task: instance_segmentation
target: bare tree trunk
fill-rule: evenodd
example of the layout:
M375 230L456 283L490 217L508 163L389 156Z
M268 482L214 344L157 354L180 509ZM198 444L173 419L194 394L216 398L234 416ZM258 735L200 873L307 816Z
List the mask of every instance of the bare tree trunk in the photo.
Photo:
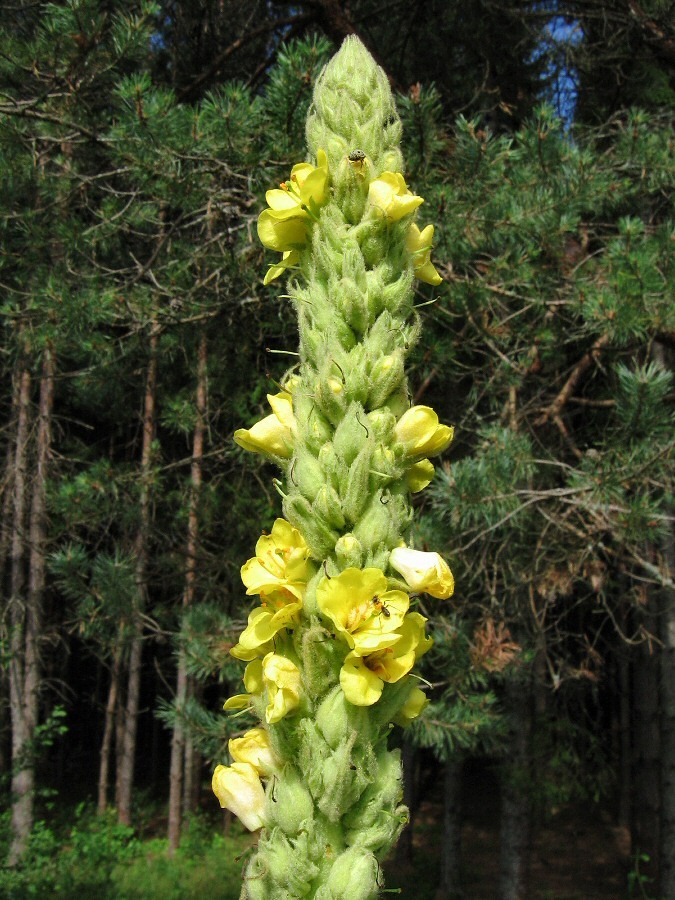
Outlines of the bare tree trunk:
M150 334L150 353L145 382L141 463L141 486L139 524L134 547L135 561L135 577L137 588L137 605L132 623L132 635L130 643L126 700L123 717L121 751L117 769L116 802L119 823L131 825L131 806L141 682L143 635L143 611L146 606L148 547L151 519L151 483L152 445L155 429L155 409L157 378L157 351L159 328L153 324Z
M12 418L10 422L6 451L5 472L2 485L3 496L0 526L0 585L11 593L11 573L7 569L12 543L13 512L15 497L15 465L16 443L20 403L21 381L20 377L14 377L13 384L11 411ZM0 773L8 772L11 762L11 753L9 745L9 736L11 732L9 675L8 667L0 667Z
M506 697L512 733L508 763L505 767L501 790L500 869L500 881L499 900L526 900L528 892L529 858L531 846L531 804L530 800L531 762L530 746L532 727L532 687L529 679L524 681L509 680L507 684Z
M194 430L186 549L185 578L182 602L183 611L187 610L194 601L196 589L196 571L199 531L198 506L202 480L203 457L207 392L207 346L206 333L203 328L200 335L198 354L196 401L196 417ZM184 651L179 648L176 693L176 719L173 727L170 770L170 788L168 822L168 835L169 853L173 854L179 845L182 819L181 810L184 774L190 762L188 758L183 713L188 695L188 675Z
M185 773L183 795L183 809L185 813L195 812L199 805L201 783L202 757L192 741L187 741L185 745ZM203 686L191 677L188 682L188 696L192 696L198 701L202 700Z
M640 865L645 875L655 878L658 872L659 829L660 817L660 776L659 659L658 649L654 640L649 640L636 648L633 666L632 718L633 782L634 787L631 832L632 850L649 855L649 865ZM656 635L656 604L653 591L649 591L647 607L643 612L645 629Z
M462 820L461 795L463 760L459 755L449 759L444 766L443 813L443 842L441 856L441 877L440 886L437 896L438 900L454 900L463 896L461 888L461 830Z
M107 808L111 749L114 730L121 670L122 644L122 628L119 628L119 639L114 653L108 695L105 712L104 731L100 751L100 756L97 805L97 814L102 815Z
M25 599L22 603L23 574L18 571L25 565L26 548L19 529L12 555L15 566L16 582L13 586L12 658L10 664L13 738L12 769L12 842L9 853L9 865L15 865L24 853L33 824L34 800L35 750L33 746L38 721L40 676L39 644L42 620L42 608L45 580L46 532L46 486L51 445L51 423L54 389L54 364L52 350L48 347L44 350L40 387L35 470L33 475L28 540L28 581ZM17 431L17 467L14 483L21 483L21 497L15 508L15 521L25 517L25 480L27 464L27 430L30 396L30 376L25 369L21 377L19 424Z
M661 807L659 884L661 897L675 899L675 590L664 586L661 597L662 603L660 623L662 647L660 655L661 714L660 719L661 765ZM664 572L666 578L671 584L675 574L675 547L671 528L662 540Z
M19 363L16 379L16 429L14 449L14 463L11 556L11 589L9 605L10 642L9 679L10 711L12 730L12 777L11 781L12 799L12 839L8 859L9 866L16 865L25 851L32 826L32 799L27 790L32 779L26 768L25 757L31 735L25 717L24 697L26 586L25 556L26 552L26 487L30 409L31 375L25 361Z
M675 900L675 591L672 586L675 575L675 541L671 519L660 541L660 566L665 583L661 590L658 600L660 651L659 655L660 719L659 723L660 753L660 785L661 807L659 835L659 857L658 876L659 896L667 900ZM654 358L665 370L674 371L675 353L665 345L657 341L653 344L652 351Z

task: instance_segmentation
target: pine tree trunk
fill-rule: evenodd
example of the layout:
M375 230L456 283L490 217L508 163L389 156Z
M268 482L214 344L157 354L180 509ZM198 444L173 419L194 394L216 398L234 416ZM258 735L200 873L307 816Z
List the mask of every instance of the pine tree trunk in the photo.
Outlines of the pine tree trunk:
M526 900L528 893L529 858L531 846L531 816L530 785L532 776L530 746L532 727L532 708L531 685L528 681L508 681L506 692L506 699L512 731L508 763L505 767L501 790L500 853L500 883L499 900Z
M155 430L155 409L157 378L157 350L159 331L158 326L153 326L150 335L150 352L144 394L143 431L141 459L141 491L138 529L134 546L135 564L135 577L137 589L137 607L134 613L129 653L127 689L122 725L121 754L117 769L116 801L119 823L131 825L131 806L135 761L142 664L143 634L143 610L146 605L148 546L151 518L151 485L152 443Z
M441 855L441 875L440 888L437 896L438 900L453 900L462 896L461 883L461 830L462 822L461 793L463 762L462 757L456 756L449 759L444 767L443 812L443 839Z
M198 354L196 401L196 417L194 430L189 503L184 588L182 602L183 612L191 606L195 597L199 527L198 510L202 476L207 390L207 348L206 331L201 329ZM186 741L183 713L188 694L188 675L184 652L181 647L178 656L176 695L176 718L173 728L171 750L169 812L168 817L168 841L170 854L174 853L180 843L181 823L182 817L181 813L184 773L187 762Z
M26 576L26 488L31 380L30 372L25 364L19 364L16 379L16 408L14 412L16 423L14 450L11 556L11 591L9 605L10 639L9 679L10 711L12 730L12 781L12 814L11 818L12 838L8 859L9 866L16 865L25 851L32 826L32 800L29 790L33 778L22 761L31 736L25 716L25 701L24 690L26 606L25 586Z
M661 809L659 843L659 867L658 882L661 896L667 900L675 900L675 590L672 586L675 576L675 540L671 518L660 542L660 567L666 583L661 590L659 599L660 675L660 756L661 768L660 777ZM672 372L675 354L658 341L652 347L653 355L663 368Z
M54 388L54 364L52 350L47 346L43 355L36 443L36 465L33 473L28 538L28 580L25 601L21 602L21 592L13 592L12 603L21 620L12 623L18 632L12 636L12 659L10 665L10 683L14 667L14 684L10 689L12 697L13 752L12 758L12 840L9 855L10 865L16 864L24 853L33 824L34 805L35 751L32 747L38 722L40 675L39 646L45 578L46 534L46 486L51 445L51 423ZM14 482L22 482L19 514L17 520L25 515L25 479L27 464L27 432L30 377L25 370L21 377L20 424L17 430L17 469ZM23 576L18 573L25 563L26 549L18 535L13 561L16 565L17 589L22 587ZM21 451L19 436L23 430L24 436ZM15 649L19 656L15 661Z
M14 378L11 407L12 420L10 424L6 453L5 472L2 485L3 495L0 528L0 584L11 593L11 573L7 571L12 543L12 533L14 500L16 435L21 385L21 378ZM11 755L9 744L4 737L11 732L10 714L10 702L9 673L7 667L3 666L0 669L0 774L8 773L11 763Z
M636 649L633 667L632 721L633 771L634 790L632 816L631 839L633 852L646 853L650 859L649 865L640 865L645 875L653 878L657 876L659 864L660 780L659 657L655 641L648 640ZM656 601L650 590L647 607L643 611L644 627L649 633L656 634Z
M660 655L661 712L660 721L661 761L661 793L662 799L660 833L660 864L659 875L660 897L675 899L675 590L666 586L662 590L662 603L660 623L662 647ZM671 583L675 577L675 547L671 528L662 541L664 575Z
M99 815L103 814L107 808L111 750L116 715L121 667L122 645L122 631L120 627L118 641L114 654L105 713L104 730L99 757L99 769L97 811Z

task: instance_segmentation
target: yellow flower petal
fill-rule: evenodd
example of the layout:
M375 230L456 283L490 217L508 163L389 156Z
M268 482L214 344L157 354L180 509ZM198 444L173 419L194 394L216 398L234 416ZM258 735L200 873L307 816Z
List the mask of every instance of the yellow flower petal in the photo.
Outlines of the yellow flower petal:
M435 472L435 468L429 459L423 459L410 466L405 475L406 482L409 490L413 493L419 492L427 486L433 478Z
M368 198L371 206L379 210L387 218L392 221L397 221L408 215L424 202L423 198L413 194L409 191L401 173L384 172L370 183Z
M407 727L413 719L417 718L428 704L429 700L423 691L419 688L415 686L411 690L410 694L394 719L394 723L402 727Z
M300 700L300 672L297 666L290 660L283 656L270 652L263 660L263 679L268 697L268 704L265 714L266 721L270 724L274 724L298 707Z
M248 731L240 737L230 739L228 743L228 749L233 762L247 763L253 766L260 777L269 777L278 770L278 761L272 749L268 732L264 728L258 727Z
M259 216L257 226L258 235L262 244L270 249L282 252L302 248L307 240L307 226L310 221L306 215L300 213L289 218L276 216L271 210L266 209Z
M317 604L322 613L333 622L336 630L352 649L363 655L396 643L399 638L397 631L409 607L409 596L401 591L387 591L387 579L379 568L360 569L350 566L337 576L331 578L323 577L317 586Z

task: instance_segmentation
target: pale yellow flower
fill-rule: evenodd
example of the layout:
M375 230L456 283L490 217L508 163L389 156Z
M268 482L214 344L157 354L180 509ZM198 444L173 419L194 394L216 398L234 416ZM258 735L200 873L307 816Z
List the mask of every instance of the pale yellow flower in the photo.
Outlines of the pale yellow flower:
M318 150L316 168L309 163L301 163L294 166L289 180L281 184L279 189L270 190L266 194L267 208L260 214L257 225L258 235L264 246L283 253L282 261L270 267L264 279L266 285L299 261L299 252L306 244L309 230L319 214L320 209L329 199L327 158L324 150Z
M248 560L241 569L242 580L247 588L247 595L260 594L263 598L274 592L280 592L290 599L302 600L308 580L312 573L308 547L299 531L284 519L277 517L269 535L262 535L257 542L255 550L256 556Z
M278 768L278 761L272 749L268 732L263 727L257 727L246 732L240 737L230 739L228 743L229 752L234 762L247 763L253 766L261 778L268 777L275 773Z
M265 825L264 809L265 803L265 793L257 771L250 763L236 762L229 766L217 765L212 780L212 788L222 808L231 810L248 830L255 831Z
M393 645L401 639L398 630L409 607L409 596L401 590L387 590L387 579L379 568L360 569L350 566L337 576L322 578L317 587L317 604L322 613L332 621L337 632L358 655L364 655Z
M251 429L238 429L234 434L234 439L237 444L248 451L265 453L282 458L290 458L293 452L295 425L291 396L286 390L273 395L267 394L267 399L273 411L271 415L254 424Z
M404 447L406 455L411 458L433 456L445 450L452 440L454 432L453 428L439 423L438 416L432 408L420 405L409 408L399 419L395 427L395 437Z
M454 593L454 578L448 565L438 553L420 551L404 547L397 547L392 550L390 556L390 565L401 574L410 588L416 592L425 592L438 599L447 599Z
M340 674L340 684L347 700L356 706L370 706L379 700L385 683L395 683L408 674L419 657L431 646L432 640L425 637L424 630L426 620L419 613L411 613L405 617L399 628L399 640L394 644L364 655L352 651L345 658Z
M429 224L421 231L415 223L411 223L406 238L406 248L413 256L414 274L419 280L432 285L437 285L442 282L442 278L435 268L431 261L431 254L434 226Z
M262 662L264 685L267 691L268 701L265 717L268 724L274 724L298 707L300 700L300 672L298 668L292 661L281 655L269 652Z
M424 202L423 198L413 194L407 187L406 183L401 173L384 172L370 183L368 197L371 206L379 210L388 219L393 222L398 221L411 213Z

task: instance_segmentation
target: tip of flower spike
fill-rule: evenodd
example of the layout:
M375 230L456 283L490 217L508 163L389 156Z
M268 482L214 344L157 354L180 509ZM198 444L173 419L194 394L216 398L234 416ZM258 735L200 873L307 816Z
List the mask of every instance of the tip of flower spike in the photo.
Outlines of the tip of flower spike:
M310 151L315 152L320 147L326 150L330 167L335 169L355 148L359 148L372 162L375 172L401 167L402 159L399 148L401 126L387 76L360 40L350 35L322 72L315 87L314 101L307 120L307 140Z

